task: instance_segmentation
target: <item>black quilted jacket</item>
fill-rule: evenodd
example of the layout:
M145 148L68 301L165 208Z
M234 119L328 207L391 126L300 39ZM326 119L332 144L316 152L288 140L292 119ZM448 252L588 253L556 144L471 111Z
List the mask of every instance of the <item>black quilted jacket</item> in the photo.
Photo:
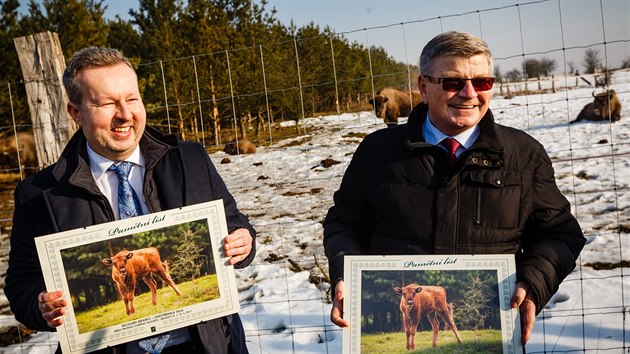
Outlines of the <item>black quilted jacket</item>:
M446 152L437 146L426 143L422 137L422 127L427 114L427 105L419 104L412 112L406 124L379 130L367 136L357 149L341 183L324 223L324 244L333 282L343 278L343 256L355 254L398 254L402 255L425 254L516 254L517 280L527 280L537 297L537 311L541 310L562 281L575 268L575 261L585 242L580 227L570 211L569 203L556 186L551 162L542 145L522 131L496 124L490 110L480 122L480 136L471 148L461 154L450 169Z

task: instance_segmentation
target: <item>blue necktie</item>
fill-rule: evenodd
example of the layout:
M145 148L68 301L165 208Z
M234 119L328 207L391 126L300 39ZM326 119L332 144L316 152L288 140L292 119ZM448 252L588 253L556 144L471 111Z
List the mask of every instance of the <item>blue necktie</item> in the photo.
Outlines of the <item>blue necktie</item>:
M132 163L127 161L123 161L112 164L108 169L115 172L119 182L118 191L118 196L119 218L124 219L142 215L141 205L138 197L128 180L128 175L132 166Z

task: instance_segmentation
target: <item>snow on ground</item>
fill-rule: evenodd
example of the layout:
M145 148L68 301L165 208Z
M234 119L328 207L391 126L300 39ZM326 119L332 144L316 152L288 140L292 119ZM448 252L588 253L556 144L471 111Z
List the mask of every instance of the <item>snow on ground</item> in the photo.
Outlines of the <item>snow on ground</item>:
M318 274L313 262L313 254L326 266L321 243L322 221L361 135L383 128L383 123L375 119L371 112L307 119L304 123L307 134L290 142L283 141L259 150L256 155L233 157L228 165L219 162L228 155L216 152L212 157L239 202L240 208L249 215L260 233L257 259L253 267L238 272L243 308L241 312L253 353L293 352L298 353L336 353L341 351L342 335L328 320L330 305L319 298L326 299L327 283L321 290L306 281L309 275ZM499 123L523 129L543 143L554 162L558 185L570 201L589 240L576 269L562 285L557 295L538 319L534 334L526 348L528 353L578 351L619 350L630 343L630 322L623 323L623 307L630 303L630 284L626 268L598 271L579 265L591 262L617 262L630 259L627 236L630 223L627 211L629 204L630 148L626 143L630 126L627 108L622 112L625 119L614 124L586 122L568 124L591 99L592 89L577 89L553 94L521 96L508 100L496 96L491 106ZM625 107L630 107L630 85L618 79L621 83L613 84ZM287 259L268 258L272 255L291 258L312 272L293 273ZM327 168L321 162L327 159L340 162Z
M270 147L260 147L255 155L230 156L220 151L210 156L238 202L239 208L248 215L258 232L256 259L251 266L236 272L241 300L241 313L248 339L250 353L341 353L342 332L329 321L328 284L320 281L327 268L322 245L322 221L354 151L364 135L384 127L382 121L375 118L372 111L306 119L301 123L306 133L292 139L274 142ZM538 318L533 336L526 347L528 353L578 352L591 353L609 350L620 353L630 347L630 322L624 314L630 302L629 268L595 270L586 263L630 261L629 231L630 227L630 146L627 142L630 131L630 78L613 76L612 87L617 91L624 107L621 121L613 124L588 122L568 124L591 98L592 89L585 88L504 99L496 96L490 105L499 123L525 130L544 145L553 160L558 184L571 203L588 240L574 271L562 284L559 291ZM0 349L0 353L50 353L49 343L56 340L55 335L39 334L24 344ZM230 159L230 163L221 163L224 158ZM28 346L41 340L43 344Z

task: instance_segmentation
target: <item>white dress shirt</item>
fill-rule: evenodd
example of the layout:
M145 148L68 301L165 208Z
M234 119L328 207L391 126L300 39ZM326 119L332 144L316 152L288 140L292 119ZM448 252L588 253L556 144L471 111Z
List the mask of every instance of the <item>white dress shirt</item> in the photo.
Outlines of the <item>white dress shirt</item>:
M119 220L118 201L118 179L115 172L107 170L111 165L118 161L113 161L102 156L93 151L88 144L87 147L88 152L90 169L96 183L100 190L108 200L113 210L116 220ZM135 151L125 160L133 163L128 178L129 182L136 193L140 202L143 214L149 213L143 198L143 180L145 169L145 161L139 147L136 147Z

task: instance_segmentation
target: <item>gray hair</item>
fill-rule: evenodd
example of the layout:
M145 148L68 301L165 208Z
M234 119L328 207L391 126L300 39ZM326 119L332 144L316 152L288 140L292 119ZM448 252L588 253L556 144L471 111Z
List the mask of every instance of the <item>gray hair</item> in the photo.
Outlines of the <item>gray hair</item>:
M70 102L76 104L81 104L83 87L78 79L79 74L86 69L105 67L123 63L131 68L135 73L135 70L129 60L117 49L96 47L87 47L75 53L67 65L62 77L64 86Z
M434 67L436 59L446 56L455 56L467 58L482 54L487 57L491 74L493 71L493 62L492 55L486 42L482 39L466 32L450 31L439 34L427 43L423 49L420 57L419 66L421 75L429 75Z

